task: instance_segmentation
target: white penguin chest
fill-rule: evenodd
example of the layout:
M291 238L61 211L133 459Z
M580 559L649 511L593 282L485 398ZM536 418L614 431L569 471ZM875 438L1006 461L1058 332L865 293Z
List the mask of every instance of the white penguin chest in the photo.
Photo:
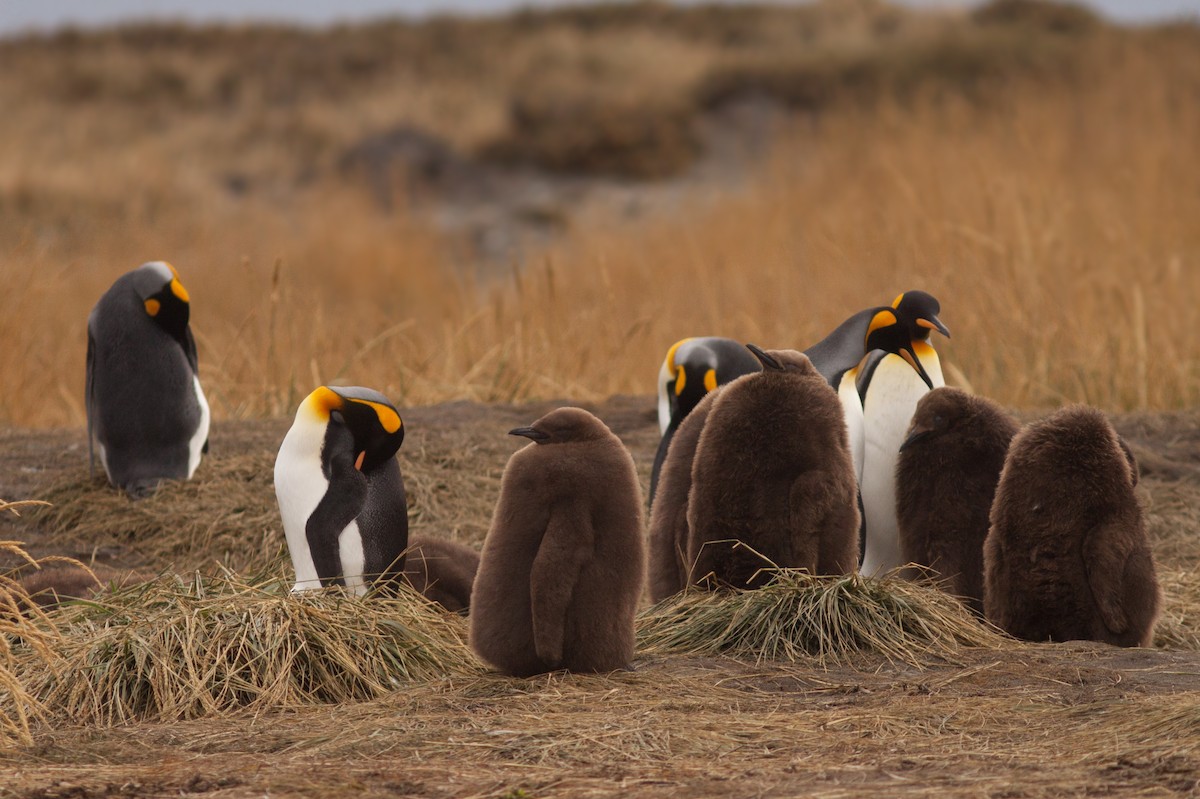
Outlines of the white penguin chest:
M895 475L899 452L918 402L930 390L917 372L899 355L887 355L876 368L863 401L863 460L860 486L865 520L866 546L861 572L868 575L884 572L902 565L898 531ZM935 356L927 362L924 356L920 359L937 387L941 383L941 371Z

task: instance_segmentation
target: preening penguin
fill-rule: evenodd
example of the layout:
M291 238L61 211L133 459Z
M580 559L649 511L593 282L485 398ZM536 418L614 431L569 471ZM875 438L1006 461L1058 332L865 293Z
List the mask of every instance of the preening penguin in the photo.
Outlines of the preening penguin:
M937 577L945 579L950 592L965 599L976 614L983 615L983 546L989 529L989 513L1010 442L1019 429L1018 423L996 403L955 388L941 387L929 392L919 401L906 438L900 449L896 475L900 560L929 567Z
M668 351L660 370L658 382L658 408L661 438L651 473L649 500L653 504L661 471L671 440L677 429L708 392L745 374L759 371L761 367L757 359L743 345L732 339L717 337L694 337L676 342Z
M406 556L404 574L409 583L427 598L438 603L451 612L467 613L473 584L479 565L479 556L472 548L460 543L444 539L422 537L413 539Z
M633 460L619 439L596 416L577 408L559 408L528 426L510 432L533 441L511 456L502 479L500 496L483 549L471 599L470 645L480 658L508 675L527 676L558 669L599 672L627 667L634 653L634 617L645 578L645 547L642 536L642 503Z
M687 514L695 452L710 410L721 389L719 388L707 394L683 420L671 439L662 470L659 490L652 498L648 540L649 564L649 594L652 602L658 602L684 589L688 583L688 570L686 556L689 536Z
M903 565L896 513L896 469L899 453L918 401L929 391L944 384L938 356L928 340L931 331L936 330L949 337L949 331L938 317L940 307L936 299L923 291L910 291L898 296L891 307L878 310L867 329L866 345L870 351L855 372L855 383L862 410L862 456L859 482L864 521L864 551L861 572L872 575ZM848 419L853 414L852 401L847 408ZM847 391L838 394L846 403Z
M363 387L319 387L302 402L278 453L274 472L275 488L296 580L295 591L342 584L361 596L372 586L394 581L404 569L404 553L408 544L408 523L405 490L396 454L404 438L404 426L396 409L383 394Z
M814 574L852 573L857 563L859 519L854 472L838 397L804 354L793 351L765 351L751 347L763 365L763 373L748 375L725 386L713 402L696 449L687 514L689 541L687 551L691 582L700 584L712 576L718 583L739 588L758 587L770 578L760 571L772 564L784 568L803 568Z
M1123 646L1149 646L1160 603L1154 563L1135 492L1137 469L1132 456L1101 411L1086 406L1070 406L1024 428L1012 441L990 514L991 525L984 549L986 618L1015 637L1033 641L1097 640Z
M207 449L210 412L199 381L197 351L189 325L189 295L171 264L151 261L117 279L89 314L85 399L89 437L89 458L95 447L110 482L136 498L152 493L162 479L190 479Z

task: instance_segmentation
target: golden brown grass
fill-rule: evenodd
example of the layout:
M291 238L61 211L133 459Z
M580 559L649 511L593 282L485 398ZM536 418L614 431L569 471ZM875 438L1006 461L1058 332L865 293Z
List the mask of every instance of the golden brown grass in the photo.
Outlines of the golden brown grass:
M640 617L639 634L641 645L649 652L686 652L711 655L724 654L758 661L816 662L824 666L863 658L864 654L881 656L890 661L915 664L952 656L964 646L998 647L1005 638L980 622L959 601L944 592L891 575L871 580L856 574L836 577L812 576L803 571L779 570L767 585L757 590L725 592L688 591L653 607Z
M234 576L194 577L170 577L105 594L94 601L69 603L54 614L47 628L56 636L57 669L49 672L28 658L21 664L26 690L60 718L76 723L107 725L143 720L195 718L238 711L360 701L382 696L412 682L476 673L479 668L465 646L465 625L460 617L444 612L405 586L396 598L355 598L338 589L291 596L283 579L249 582Z
M381 212L361 185L341 178L330 165L339 151L411 105L405 96L380 94L395 63L326 91L316 81L288 102L184 103L172 93L128 96L109 86L170 64L190 87L235 57L217 31L176 32L178 46L155 45L155 29L0 48L0 60L29 71L0 85L19 111L0 135L0 147L22 155L0 166L0 204L6 210L0 254L0 339L6 343L0 383L13 387L0 410L0 425L81 425L85 318L93 302L117 275L152 257L172 260L191 291L203 380L217 418L286 414L317 383L340 381L376 386L403 405L461 398L496 401L651 392L658 361L669 344L687 334L721 334L777 346L808 346L849 314L916 286L938 295L955 339L942 343L951 378L1012 406L1039 406L1080 399L1112 409L1185 407L1198 399L1196 338L1200 240L1200 110L1191 100L1200 84L1200 52L1193 29L1106 31L1052 39L1072 60L1051 79L1016 72L975 79L965 88L920 79L859 94L785 126L764 166L743 184L634 224L591 214L575 219L567 237L511 268L481 265L416 211ZM890 43L959 42L955 19L885 11L900 22L836 13L831 3L818 16L655 16L641 29L622 17L533 18L492 40L467 23L450 24L438 34L466 49L480 44L476 60L430 62L440 97L453 98L472 69L496 71L476 89L514 98L522 76L559 75L551 93L589 84L605 98L643 73L656 75L655 97L684 97L719 65L733 65L755 49L713 44L721 27L782 49L805 36L841 53L874 52ZM433 30L383 26L319 36L306 44L354 73L351 52L392 52L386 47L357 47L374 36L419 41ZM48 64L78 65L87 55L102 55L96 92L76 100L28 89L65 79ZM417 120L433 131L463 131L474 96L440 106L438 119ZM243 52L292 52L294 33L242 32ZM221 188L227 175L245 175L255 189L245 196ZM658 39L671 42L671 70L652 57ZM145 63L129 62L138 45L146 46ZM521 65L500 68L501 51Z
M22 668L51 673L59 667L57 647L62 643L62 635L48 623L45 614L35 604L22 601L22 593L11 574L0 572L0 750L13 744L32 744L30 722L45 717L46 706L28 689L27 671L23 676ZM0 553L23 560L32 565L39 563L23 550L19 542L0 540ZM0 513L17 513L21 507L40 504L36 502L7 502L0 500Z

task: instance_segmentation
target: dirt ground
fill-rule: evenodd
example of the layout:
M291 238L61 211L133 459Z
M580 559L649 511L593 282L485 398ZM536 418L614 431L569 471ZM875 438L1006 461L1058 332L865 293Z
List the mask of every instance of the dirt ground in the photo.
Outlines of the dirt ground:
M35 729L35 745L0 753L0 798L341 796L484 797L675 796L933 796L937 797L1200 796L1200 514L1200 414L1180 413L1115 417L1142 464L1142 494L1167 604L1153 650L1123 650L1085 643L969 649L917 666L868 657L837 668L644 653L632 672L601 676L555 674L522 681L489 674L407 686L383 700L166 723L151 722L107 728L47 725ZM89 477L83 431L0 431L0 499L51 499L55 508L0 520L0 537L25 541L33 555L68 554L105 565L155 572L171 569L260 568L278 564L282 539L271 486L271 463L289 420L214 424L211 452L191 483L166 486L153 498L134 504ZM409 492L413 532L454 538L478 546L484 537L506 458L524 442L504 434L563 402L517 406L456 403L407 410L401 461ZM627 443L647 481L658 434L651 397L616 397L591 408Z

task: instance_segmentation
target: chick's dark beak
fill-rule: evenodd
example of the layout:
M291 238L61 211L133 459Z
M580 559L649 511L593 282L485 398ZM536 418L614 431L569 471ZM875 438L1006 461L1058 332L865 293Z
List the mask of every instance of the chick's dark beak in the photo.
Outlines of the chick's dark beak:
M929 437L933 431L932 428L914 428L898 449L901 453L911 446Z
M747 343L745 346L756 356L763 366L764 370L783 371L783 367L779 361L754 344Z
M528 438L536 442L544 441L548 439L549 435L531 426L518 428L509 431L509 435L519 436Z

